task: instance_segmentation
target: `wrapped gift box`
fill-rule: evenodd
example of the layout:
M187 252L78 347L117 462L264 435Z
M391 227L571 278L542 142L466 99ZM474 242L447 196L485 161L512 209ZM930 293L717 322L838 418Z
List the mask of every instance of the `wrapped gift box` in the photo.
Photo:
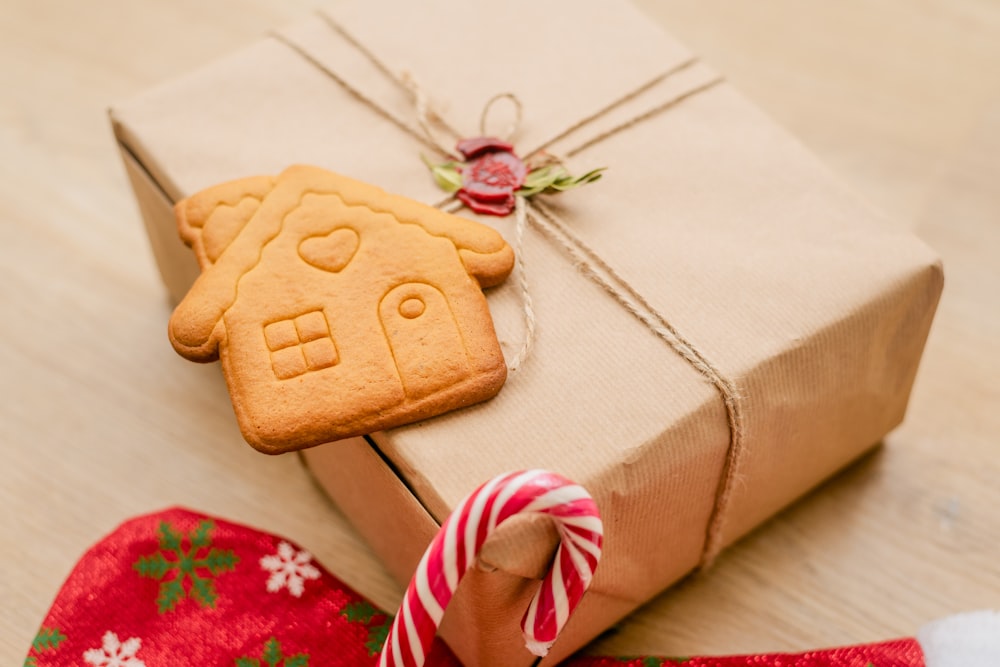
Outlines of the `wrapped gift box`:
M496 398L482 404L370 437L330 443L304 452L309 466L398 578L405 583L442 519L475 485L502 471L538 467L555 470L588 486L603 511L607 533L605 557L583 605L543 664L554 664L876 443L901 420L942 284L942 270L933 252L843 188L809 153L714 73L627 4L518 1L492 7L438 0L427 3L357 2L288 28L216 63L114 107L113 124L160 269L173 298L179 300L198 273L194 258L178 237L171 204L209 185L245 176L277 173L294 162L318 165L431 204L443 200L419 158L430 151L417 121L416 92L464 136L476 135L482 107L496 93L513 92L523 105L523 120L513 140L523 154L543 145L575 171L607 166L603 180L573 192L536 199L519 252L537 327L530 353ZM536 579L543 573L557 538L545 522L514 521L491 542L445 617L441 632L467 665L530 665L516 626ZM505 285L487 291L499 339L509 359L521 349L526 329L519 267ZM513 218L480 218L516 245Z

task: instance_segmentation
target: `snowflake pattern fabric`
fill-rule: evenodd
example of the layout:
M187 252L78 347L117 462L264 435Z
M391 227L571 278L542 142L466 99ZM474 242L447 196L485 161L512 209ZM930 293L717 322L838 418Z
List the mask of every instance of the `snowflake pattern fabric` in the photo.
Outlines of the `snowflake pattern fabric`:
M87 552L66 581L26 656L25 667L237 667L374 667L378 661L378 647L371 649L390 617L315 563L310 553L290 541L243 526L177 508L129 520ZM436 642L429 664L438 667L462 667L443 642ZM371 608L371 613L359 614L357 610Z
M392 618L314 563L311 555L292 542L248 528L178 508L128 521L85 554L64 585L28 651L24 667L174 667L181 665L212 667L374 667ZM924 667L921 649L914 639L881 644L792 655L673 659L649 657L624 658L574 657L564 663L564 667L877 667ZM427 658L426 667L462 667L445 643L436 640Z
M287 542L283 541L278 544L277 554L265 556L260 559L260 564L263 569L271 573L266 584L267 592L276 593L287 587L288 592L295 597L301 597L304 591L304 584L306 580L314 580L320 577L320 571L311 564L312 555L306 550L297 551Z
M141 647L141 639L133 636L122 643L115 632L109 631L104 634L101 647L89 649L83 653L83 661L96 667L145 667L145 664L135 656Z

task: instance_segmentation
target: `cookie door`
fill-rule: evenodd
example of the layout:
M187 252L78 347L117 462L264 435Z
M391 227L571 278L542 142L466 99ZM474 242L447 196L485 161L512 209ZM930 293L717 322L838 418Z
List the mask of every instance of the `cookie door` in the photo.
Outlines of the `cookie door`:
M391 289L380 302L380 316L407 399L420 399L459 383L470 376L471 368L458 323L444 294L434 286L424 283L407 283Z

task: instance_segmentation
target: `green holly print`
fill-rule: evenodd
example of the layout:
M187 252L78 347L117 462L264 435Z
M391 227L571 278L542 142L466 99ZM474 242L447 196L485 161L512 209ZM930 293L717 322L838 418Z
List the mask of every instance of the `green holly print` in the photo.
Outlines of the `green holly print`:
M161 614L171 611L186 597L193 598L201 607L214 607L217 597L214 578L227 571L232 571L239 559L231 550L223 550L211 547L211 533L215 526L212 520L202 520L195 530L184 536L166 522L161 522L159 529L159 542L160 550L150 555L140 557L133 567L141 576L161 580L156 603ZM184 585L185 580L191 580L187 590ZM186 540L189 545L186 550L183 545Z
M641 667L680 667L689 659L680 657L666 658L649 656L640 658L634 657L622 657L617 659L624 662L628 661L640 660Z
M235 667L259 667L263 664L269 667L307 667L309 663L309 656L303 652L292 656L284 656L280 644L273 636L265 642L263 653L260 658L252 658L248 656L240 657L235 660Z
M390 630L394 617L376 608L366 601L362 600L347 605L341 613L349 621L355 623L361 623L367 626L368 636L365 646L371 656L375 656L381 651ZM381 622L372 622L377 618L381 618Z
M61 643L68 638L63 634L59 628L48 628L43 626L39 630L32 642L32 650L36 653L42 653L53 651L58 648ZM29 655L25 660L24 667L35 667L37 664L37 657L33 655Z

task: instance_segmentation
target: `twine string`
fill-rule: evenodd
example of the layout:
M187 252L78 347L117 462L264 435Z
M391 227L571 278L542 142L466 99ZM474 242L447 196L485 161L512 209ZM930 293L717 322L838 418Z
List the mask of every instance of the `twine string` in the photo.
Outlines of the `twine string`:
M522 306L522 313L524 325L524 334L520 349L507 364L508 372L513 374L522 368L532 349L534 340L537 321L528 282L527 273L523 256L524 234L529 218L528 210L530 205L524 196L515 196L515 223L514 244L513 248L519 296ZM435 206L445 212L454 213L463 207L462 202L452 197Z
M524 234L527 225L529 204L525 197L518 195L515 199L515 261L518 277L518 286L523 308L523 316L525 331L521 348L508 366L510 372L515 373L521 368L531 352L535 336L536 320L533 303L529 288L523 256Z
M532 224L571 257L579 270L602 288L628 312L639 320L655 335L666 343L714 386L723 399L730 432L730 442L713 509L706 531L706 537L700 567L708 567L722 549L721 541L727 509L734 492L744 449L745 431L740 395L734 382L725 376L694 344L689 341L655 309L651 303L594 250L572 232L550 209L539 202L533 202L529 206L529 218Z
M663 81L691 67L698 62L697 58L692 56L656 76L646 83L601 108L566 128L542 143L527 153L528 158L544 151L549 147L581 128L593 122L643 94Z
M412 73L404 70L399 79L399 84L410 92L414 100L416 120L427 141L434 145L440 153L454 160L462 160L452 147L457 140L457 133L449 129L456 136L448 145L436 136L431 125L435 123L443 127L447 127L437 114L433 112L428 95L418 83Z
M571 157L598 143L669 109L723 82L722 76L717 76L661 103L644 112L606 130L575 146L566 152L566 157Z
M566 252L580 272L599 286L652 333L663 341L716 388L724 404L730 435L730 441L706 532L700 567L708 567L721 550L726 518L740 473L745 447L745 427L741 396L735 383L721 372L696 346L681 335L651 303L581 239L546 206L519 196L515 199L515 258L525 321L525 339L521 350L509 365L511 372L521 368L531 348L536 322L522 258L524 231L529 223ZM428 147L450 156L452 152L443 148L430 129L433 124L441 127L457 138L461 136L433 111L427 98L411 75L398 75L331 17L319 10L319 16L385 75L413 97L419 131L355 88L293 41L279 34L274 36L328 76L361 102ZM528 154L529 159L558 141L625 104L670 77L694 65L698 60L692 57L674 66L642 85L545 141ZM721 83L723 77L715 77L602 132L567 151L566 157L570 157ZM480 120L480 128L484 135L489 108L500 99L509 98L516 106L516 120L509 132L513 134L521 120L521 104L513 93L503 93L489 99ZM443 210L453 212L462 207L461 202L451 196L436 205Z
M359 90L338 74L316 58L307 50L294 41L279 32L271 31L270 36L284 44L339 85L347 92L356 99L372 110L378 115L423 144L429 149L435 151L441 150L434 140L416 131L407 123L389 110L379 104Z
M503 140L508 141L512 139L515 135L520 126L522 120L523 108L522 104L517 96L510 92L504 92L496 95L489 99L485 105L481 114L479 128L481 136L495 136ZM509 123L504 133L499 133L492 135L487 128L489 114L495 104L500 101L506 99L513 105L515 112L515 116L512 122Z
M317 10L316 14L324 21L329 28L338 34L362 55L386 77L412 96L416 112L416 120L423 133L422 137L403 121L395 123L409 134L418 136L421 141L448 157L459 159L450 146L437 138L431 129L431 125L437 125L451 137L451 145L463 137L455 128L451 127L443 117L434 111L427 96L410 72L396 73L372 51L324 11ZM378 107L376 103L346 84L343 79L313 57L307 58L366 105ZM287 44L291 41L282 36L278 37ZM300 53L305 50L295 46L291 47Z

